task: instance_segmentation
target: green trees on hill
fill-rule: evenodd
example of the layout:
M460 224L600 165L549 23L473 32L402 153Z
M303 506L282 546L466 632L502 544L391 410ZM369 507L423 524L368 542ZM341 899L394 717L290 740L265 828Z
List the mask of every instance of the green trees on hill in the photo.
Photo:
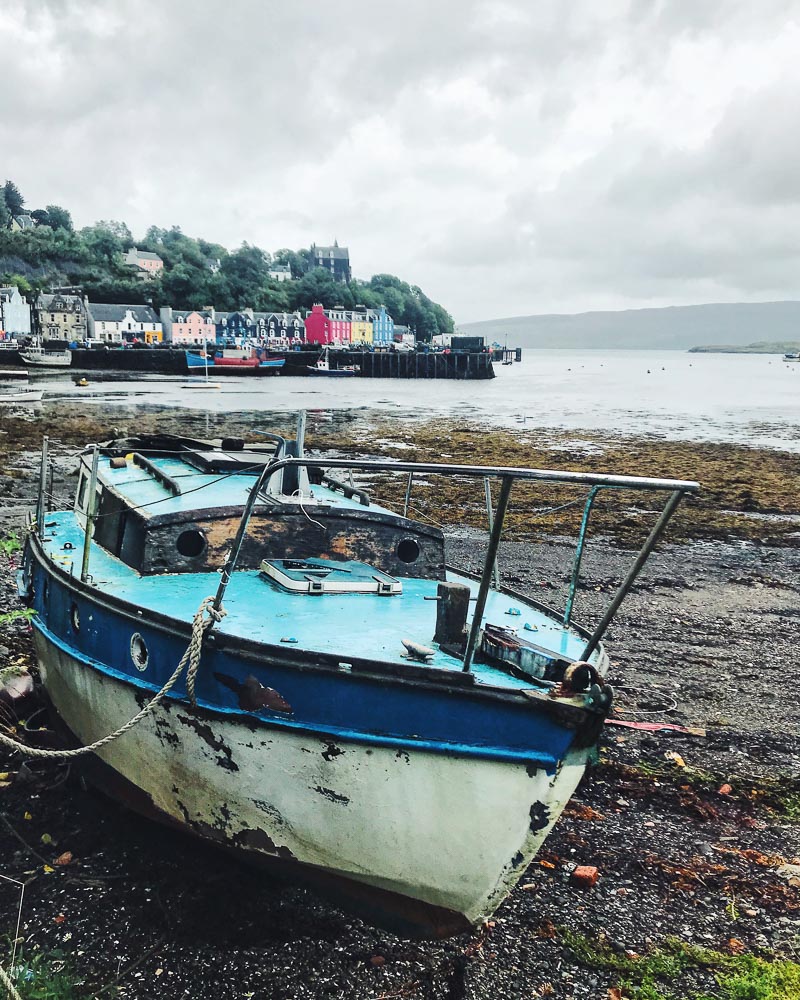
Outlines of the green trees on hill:
M8 228L10 217L24 211L24 199L16 186L9 180L0 189L0 284L10 280L24 281L32 293L52 285L80 285L91 300L99 302L151 302L155 309L167 304L177 309L199 309L211 305L227 311L250 307L260 311L289 311L309 309L318 301L328 308L386 307L396 322L414 328L420 340L454 329L451 315L419 289L390 274L377 274L368 281L353 280L347 284L336 283L325 269L310 269L311 251L282 248L271 254L247 243L232 252L216 243L187 236L177 226L167 229L151 226L142 240L135 241L126 223L104 220L75 232L69 211L53 204L29 213L38 225L15 233ZM157 254L165 264L162 272L143 280L122 258L132 246ZM269 276L273 264L289 265L293 281L280 282Z

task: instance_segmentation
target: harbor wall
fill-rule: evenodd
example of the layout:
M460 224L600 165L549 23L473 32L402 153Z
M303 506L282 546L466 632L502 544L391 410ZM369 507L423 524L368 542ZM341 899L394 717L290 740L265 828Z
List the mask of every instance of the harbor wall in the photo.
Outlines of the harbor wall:
M395 352L365 352L354 350L330 352L331 368L358 365L362 378L439 379L481 380L495 378L491 355L484 353L453 352L449 353ZM73 348L72 370L141 372L183 375L188 373L184 350L164 348L120 349L105 350ZM308 375L307 366L313 366L320 355L319 349L305 351L270 352L287 360L280 377ZM20 359L8 357L11 364L21 364Z

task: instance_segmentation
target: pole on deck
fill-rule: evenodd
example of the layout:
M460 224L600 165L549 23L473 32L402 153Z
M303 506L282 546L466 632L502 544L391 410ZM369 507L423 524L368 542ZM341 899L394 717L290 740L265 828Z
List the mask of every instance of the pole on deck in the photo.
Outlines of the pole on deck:
M98 445L93 445L92 463L85 519L85 528L81 572L81 581L86 582L88 575L91 540L93 534L96 510L96 493L98 474L99 452Z
M42 447L39 486L36 513L36 533L41 537L44 531L45 497L47 474L49 446L49 436L43 436Z
M513 480L510 476L503 476L494 523L479 588L477 600L463 662L462 671L466 672L470 670L479 631L489 589L494 565L496 558Z

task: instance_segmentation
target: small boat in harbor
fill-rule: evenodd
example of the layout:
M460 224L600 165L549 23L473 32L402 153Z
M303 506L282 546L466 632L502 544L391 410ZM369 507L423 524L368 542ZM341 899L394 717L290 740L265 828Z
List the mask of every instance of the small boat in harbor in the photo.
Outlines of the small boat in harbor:
M208 366L213 367L217 374L261 375L276 374L285 366L285 359L271 356L261 349L252 348L232 350L228 349L218 350L213 353L186 351L187 368L192 371Z
M41 401L43 397L43 391L36 389L17 389L5 391L0 390L0 403L33 403Z
M786 362L800 362L800 352L790 352L784 354L783 359Z
M255 443L236 438L208 441L159 434L125 436L86 449L79 458L75 505L51 510L47 438L43 445L38 504L26 543L19 580L20 594L31 608L36 657L50 701L70 739L92 752L86 759L98 787L145 814L320 888L373 920L408 932L443 935L471 928L493 912L525 871L580 780L612 703L602 636L682 497L699 489L693 482L517 468L307 457L302 414L293 440L263 432ZM496 556L513 485L537 482L586 487L586 502L565 609L558 611L503 586ZM587 524L595 496L604 489L666 492L666 505L607 609L590 631L572 619ZM414 479L473 481L482 497L487 480L500 484L495 504L486 488L489 533L482 573L478 576L446 567L443 530L407 517ZM404 512L391 511L337 473L398 474L407 479Z
M339 377L354 377L360 373L360 366L354 365L348 365L335 368L330 368L329 350L326 349L323 355L319 358L314 366L307 366L307 374L314 376Z
M43 348L41 338L36 337L31 345L19 350L19 356L24 363L33 367L69 367L72 362L72 355L69 350L55 351L48 351Z

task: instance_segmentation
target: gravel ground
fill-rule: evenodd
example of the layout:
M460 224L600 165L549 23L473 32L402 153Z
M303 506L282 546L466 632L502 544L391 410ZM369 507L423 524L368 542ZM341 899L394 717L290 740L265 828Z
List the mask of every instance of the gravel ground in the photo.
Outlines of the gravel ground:
M800 943L800 889L778 871L780 860L797 862L800 854L800 709L791 681L796 678L800 552L797 547L711 541L666 545L654 556L607 637L619 720L662 720L707 730L705 737L607 726L598 765L591 769L536 860L492 921L476 933L442 942L408 941L368 926L302 889L281 885L203 845L139 819L92 791L82 779L80 765L25 765L15 756L0 758L0 842L1 874L25 883L21 933L26 953L57 950L68 960L82 996L231 998L428 998L432 1000L611 997L620 975L603 963L578 958L583 939L617 956L646 954L672 937L707 948L796 957ZM500 548L504 580L558 607L563 601L570 550L556 538L546 543L510 543ZM591 541L575 618L591 625L619 581L632 554L603 539ZM24 620L0 626L0 654L5 662L30 663L30 636ZM466 531L450 537L451 562L473 567L485 536ZM18 888L0 881L0 934L14 936ZM0 611L13 609L13 556L2 556ZM677 996L714 985L711 973L693 971L671 986ZM578 887L570 877L575 864L597 866L601 877L593 888ZM17 491L30 487L31 462L22 461L12 483ZM4 515L6 531L19 517L13 511Z

